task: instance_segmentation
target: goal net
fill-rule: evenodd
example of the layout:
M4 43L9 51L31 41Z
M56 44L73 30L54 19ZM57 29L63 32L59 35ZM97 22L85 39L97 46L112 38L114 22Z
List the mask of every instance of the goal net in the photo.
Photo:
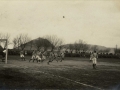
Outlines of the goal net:
M8 52L8 43L7 39L0 39L0 49L2 57L2 62L4 59L6 64L7 64L7 60Z

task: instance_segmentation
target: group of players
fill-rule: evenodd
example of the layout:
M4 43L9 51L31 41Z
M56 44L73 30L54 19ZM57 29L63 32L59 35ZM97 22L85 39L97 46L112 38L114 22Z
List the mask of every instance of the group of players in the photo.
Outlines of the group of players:
M48 64L54 60L56 60L58 63L59 59L61 63L63 59L64 61L64 56L65 56L63 52L59 53L53 53L55 52L51 51L48 56L46 53L47 52L41 52L38 50L33 50L32 55L32 56L29 61L29 62L32 61L34 62L35 60L37 63L44 62L42 61L46 60L47 56L48 58L48 63L47 61ZM21 60L25 60L24 51L20 51L20 56Z
M61 53L56 53L52 51L48 54L50 55L46 55L45 51L44 53L43 53L38 50L36 51L37 50L33 50L31 60L30 58L29 63L32 59L33 63L34 61L38 61L36 62L38 63L42 62L47 59L45 58L48 57L48 63L47 61L48 64L54 60L56 60L58 63L59 59L61 63L63 59L64 61L64 56L65 56L63 52ZM94 62L93 63L93 69L96 69L97 60L98 58L98 53L97 55L96 51L95 51L91 53L90 57L90 61ZM24 52L22 51L21 50L20 55L21 59L24 60L25 60Z

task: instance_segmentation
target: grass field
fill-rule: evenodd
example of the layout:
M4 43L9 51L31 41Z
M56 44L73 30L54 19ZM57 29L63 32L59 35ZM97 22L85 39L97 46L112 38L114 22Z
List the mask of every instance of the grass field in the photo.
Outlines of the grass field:
M47 64L47 60L42 63L30 62L28 62L28 61L30 57L29 56L25 57L27 58L26 61L21 61L19 57L20 56L9 56L8 59L8 64L4 64L3 62L0 62L0 89L72 89L91 90L98 90L102 89L111 90L120 90L120 59L108 59L106 58L98 59L97 69L96 70L92 69L92 62L89 61L89 58L64 58L66 59L62 62L58 62L54 61L49 65Z

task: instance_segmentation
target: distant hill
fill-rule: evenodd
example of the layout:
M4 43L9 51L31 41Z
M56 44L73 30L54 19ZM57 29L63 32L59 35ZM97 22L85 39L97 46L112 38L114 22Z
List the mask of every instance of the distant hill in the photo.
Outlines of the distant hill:
M95 47L99 50L104 50L108 48L104 46L94 45L88 44L90 48ZM69 47L70 44L64 44L66 45L63 45L63 47ZM71 45L75 45L73 44L71 44Z
M93 47L97 48L98 51L103 51L109 49L109 53L114 53L114 48L104 47L106 46L94 45L88 44L89 46L89 51L92 51L92 48L95 48ZM68 48L70 44L66 44L62 46L65 48ZM73 45L72 43L71 45Z

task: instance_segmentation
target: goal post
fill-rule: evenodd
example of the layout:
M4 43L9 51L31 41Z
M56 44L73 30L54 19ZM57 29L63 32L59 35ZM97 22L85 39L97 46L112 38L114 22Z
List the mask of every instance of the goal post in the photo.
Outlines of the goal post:
M5 42L4 47L6 50L5 55L6 53L5 58L5 63L7 64L8 51L8 40L6 39L0 39L0 43L3 42Z

